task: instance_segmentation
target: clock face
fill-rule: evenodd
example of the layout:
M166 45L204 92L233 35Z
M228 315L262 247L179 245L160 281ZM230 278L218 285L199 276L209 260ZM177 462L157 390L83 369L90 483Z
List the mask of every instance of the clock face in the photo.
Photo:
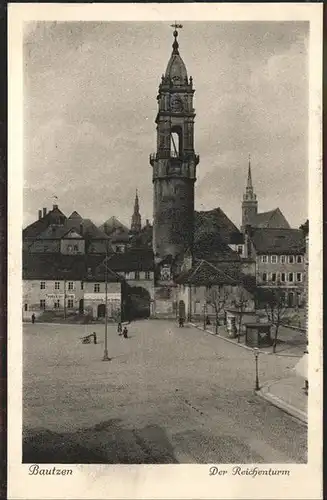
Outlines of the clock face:
M172 95L170 101L171 109L174 111L178 112L183 110L183 103L182 98L176 95Z

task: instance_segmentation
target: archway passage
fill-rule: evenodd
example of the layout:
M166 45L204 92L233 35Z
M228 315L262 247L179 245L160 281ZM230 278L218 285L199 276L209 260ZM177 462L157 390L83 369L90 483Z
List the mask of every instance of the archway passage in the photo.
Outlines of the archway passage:
M150 317L150 306L151 298L150 294L146 288L140 287L129 287L128 294L128 305L127 307L128 311L126 311L130 319L142 318L146 318Z
M105 317L105 304L99 304L97 310L97 316L98 318Z
M186 313L185 302L182 300L180 300L178 310L179 318L181 318L185 319L186 317Z

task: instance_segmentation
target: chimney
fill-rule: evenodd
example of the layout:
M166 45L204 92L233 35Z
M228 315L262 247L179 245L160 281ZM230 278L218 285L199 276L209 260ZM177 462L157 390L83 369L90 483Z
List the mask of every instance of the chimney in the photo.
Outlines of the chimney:
M58 209L58 205L57 204L53 204L53 210Z
M42 210L38 210L38 218L39 220L42 219Z
M43 208L43 217L45 217L47 213L47 208Z

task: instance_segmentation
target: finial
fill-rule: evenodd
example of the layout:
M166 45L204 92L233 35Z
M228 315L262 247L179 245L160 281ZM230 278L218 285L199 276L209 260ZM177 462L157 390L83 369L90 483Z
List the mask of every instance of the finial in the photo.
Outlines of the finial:
M177 41L178 33L177 28L181 29L184 26L181 24L177 24L175 20L175 23L170 26L174 28L173 34L174 38L175 38L172 46L173 48L173 53L175 54L179 54L178 47L179 49L179 45Z

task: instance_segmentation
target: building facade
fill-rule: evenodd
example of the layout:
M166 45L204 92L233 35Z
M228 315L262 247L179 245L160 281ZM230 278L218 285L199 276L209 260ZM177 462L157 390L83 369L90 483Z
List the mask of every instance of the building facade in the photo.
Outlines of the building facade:
M289 308L304 306L305 272L305 239L301 230L293 229L253 229L249 237L250 245L250 251L256 262L256 280L258 286L273 288L279 288L284 292L285 302Z

